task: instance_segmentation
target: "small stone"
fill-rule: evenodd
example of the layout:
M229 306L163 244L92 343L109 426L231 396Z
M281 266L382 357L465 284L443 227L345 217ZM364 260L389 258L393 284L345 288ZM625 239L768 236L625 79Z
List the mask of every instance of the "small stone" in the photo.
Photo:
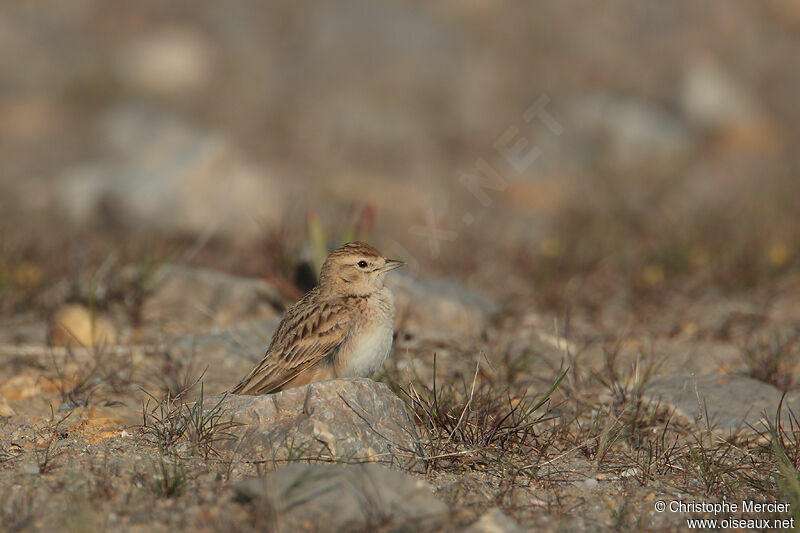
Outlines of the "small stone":
M744 86L736 81L711 58L706 57L691 63L688 67L684 76L680 103L687 116L694 122L703 127L717 127L726 126L749 119L757 113L757 105Z
M433 489L428 484L409 475L376 464L344 465L332 465L292 463L262 478L249 479L236 484L234 488L239 499L263 507L270 506L287 531L309 530L322 531L358 531L375 529L432 531L443 527L449 519L449 508L433 495Z
M74 304L62 306L51 318L48 331L48 337L51 345L65 347L94 347L116 345L118 337L117 330L114 324L108 317L101 315L93 317L89 310L85 306Z
M212 56L210 47L201 34L185 28L170 27L159 29L130 42L123 49L118 62L123 80L135 88L140 90L162 94L178 94L197 89L203 86L211 76Z
M39 474L40 472L39 467L36 465L29 463L28 463L21 466L21 471L25 474Z
M425 465L420 449L415 426L402 400L392 393L386 385L366 378L326 380L272 394L254 396L229 394L223 398L211 396L204 399L204 405L210 408L218 404L224 420L230 419L241 425L229 430L236 438L223 441L219 448L229 448L251 460L265 460L279 463L290 458L314 461L375 462L419 472L425 472Z
M60 405L58 409L59 412L68 412L82 406L85 406L87 402L85 401L78 403L74 402L71 400L67 400Z
M0 417L10 417L16 415L15 411L8 403L4 396L0 392Z
M22 400L37 396L42 393L44 388L48 388L53 383L45 378L38 372L31 369L22 372L6 380L0 382L0 391L6 397L12 400Z
M463 531L465 533L521 533L523 530L516 522L500 509L494 508L488 511L476 522Z
M597 487L599 483L597 479L591 478L581 481L576 481L573 483L575 487L582 489L586 489L591 490Z

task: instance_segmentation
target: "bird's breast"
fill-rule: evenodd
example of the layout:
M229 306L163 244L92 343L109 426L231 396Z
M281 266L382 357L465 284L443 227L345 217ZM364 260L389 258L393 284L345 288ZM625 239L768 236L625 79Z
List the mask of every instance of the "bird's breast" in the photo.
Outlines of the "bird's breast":
M370 377L378 371L387 357L391 348L393 332L391 327L379 327L367 332L361 332L350 344L350 349L347 354L340 354L341 369L339 373L341 377Z
M380 298L370 302L370 308L366 313L362 313L362 318L357 326L353 329L352 336L339 354L337 362L337 374L341 377L370 377L378 371L388 356L392 345L394 308L390 293L387 298Z

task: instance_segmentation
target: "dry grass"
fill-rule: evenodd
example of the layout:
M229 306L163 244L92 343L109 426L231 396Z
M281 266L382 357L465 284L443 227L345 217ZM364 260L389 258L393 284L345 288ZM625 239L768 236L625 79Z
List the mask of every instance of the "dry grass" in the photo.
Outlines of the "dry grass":
M164 453L173 451L178 443L185 442L191 455L198 455L207 460L210 456L220 457L215 447L220 441L235 438L230 430L239 425L231 419L225 420L226 416L221 407L225 394L212 406L206 405L203 384L199 383L201 388L199 398L190 404L183 401L183 393L174 398L169 392L162 401L150 395L147 403L142 406L142 423L139 427L140 435ZM149 405L152 399L153 405Z
M127 393L133 390L134 380L133 356L130 350L125 351L111 350L106 347L99 346L89 349L88 357L77 358L73 348L67 348L65 357L58 357L50 352L51 369L58 387L62 403L68 403L74 406L87 406L98 391L118 395Z
M71 411L57 418L55 411L51 408L51 412L50 419L41 427L35 429L34 434L36 440L34 450L34 456L40 474L45 474L54 470L59 465L55 460L65 453L60 445L70 436L64 426L64 422L69 418L73 411Z
M512 389L487 382L479 377L480 363L479 358L471 383L436 383L436 358L434 357L433 378L429 387L426 380L417 380L406 386L393 382L392 386L406 402L422 432L422 441L430 470L454 470L473 469L483 471L505 479L531 476L538 463L547 453L552 443L551 438L545 436L549 431L541 429L553 418L548 408L550 397L566 375L566 371L556 378L551 388L536 399L516 394Z
M791 409L788 410L788 428L783 420L783 397L776 413L774 421L770 422L768 429L771 455L778 469L773 475L783 497L791 504L792 516L796 521L800 521L800 475L798 471L800 464L800 424L797 417Z

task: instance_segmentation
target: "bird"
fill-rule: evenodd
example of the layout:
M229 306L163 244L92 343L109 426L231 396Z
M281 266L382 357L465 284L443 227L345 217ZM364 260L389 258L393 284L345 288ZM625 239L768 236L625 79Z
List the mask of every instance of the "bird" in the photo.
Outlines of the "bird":
M257 366L230 391L235 394L255 395L268 394L322 380L347 377L370 377L379 370L389 354L393 340L395 307L392 293L384 284L385 277L391 271L405 265L403 261L386 258L371 245L361 242L350 242L330 253L322 265L318 284L287 311L273 336L264 356Z

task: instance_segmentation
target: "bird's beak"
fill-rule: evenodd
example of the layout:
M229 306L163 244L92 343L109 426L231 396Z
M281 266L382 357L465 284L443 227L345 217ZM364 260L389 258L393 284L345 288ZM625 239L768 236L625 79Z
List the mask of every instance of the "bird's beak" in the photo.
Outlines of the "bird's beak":
M405 262L397 260L391 259L386 259L385 264L378 269L381 272L388 272L398 268L405 265Z

